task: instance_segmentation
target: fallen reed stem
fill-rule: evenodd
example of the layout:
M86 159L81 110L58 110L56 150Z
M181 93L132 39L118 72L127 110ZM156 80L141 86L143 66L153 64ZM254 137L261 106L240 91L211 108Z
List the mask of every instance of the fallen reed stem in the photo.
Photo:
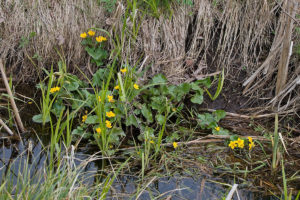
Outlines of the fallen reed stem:
M3 64L2 59L0 59L0 68L4 84L5 84L6 90L9 96L10 101L15 115L18 126L20 128L21 132L25 132L25 129L22 122L15 102L10 88L9 85L5 72Z

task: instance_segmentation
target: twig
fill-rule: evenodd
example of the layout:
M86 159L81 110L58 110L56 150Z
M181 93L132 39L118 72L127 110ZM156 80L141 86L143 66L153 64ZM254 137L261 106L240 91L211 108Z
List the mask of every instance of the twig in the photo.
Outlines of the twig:
M9 133L12 137L13 133L10 129L4 122L1 118L0 121L0 123L8 133Z
M231 117L237 117L247 119L256 119L263 118L274 117L276 113L270 113L258 115L246 115L234 113L228 112L226 112L226 116ZM200 109L201 111L205 111L212 112L217 111L213 109ZM286 114L291 112L293 111L284 111L286 112L277 113L280 114Z
M15 114L16 120L19 127L21 131L21 132L25 132L25 129L22 122L20 117L19 112L16 105L10 88L9 85L5 72L3 64L2 59L0 59L0 68L3 79L3 81L5 85L7 92L9 96L12 107Z
M235 191L236 193L238 184L234 184L231 189L226 198L226 200L231 200L234 194Z
M232 136L228 135L209 135L198 139L186 142L177 142L178 146L187 145L200 144L207 143L211 143L216 142L214 143L220 142L224 142L225 139L228 139ZM143 146L134 146L136 147L131 147L118 149L118 151L134 150L135 149L141 148ZM271 140L260 136L250 136L251 137L256 140L266 141L270 141ZM165 144L161 144L161 146L172 147L173 145L173 143L163 143ZM248 138L249 136L240 136L240 138Z

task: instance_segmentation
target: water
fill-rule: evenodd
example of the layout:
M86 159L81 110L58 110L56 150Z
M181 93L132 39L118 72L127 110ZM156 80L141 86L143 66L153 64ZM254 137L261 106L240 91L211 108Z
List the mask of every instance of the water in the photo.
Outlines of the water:
M139 194L139 199L166 199L177 200L190 199L201 200L208 199L212 200L225 198L229 191L230 187L219 184L223 181L228 184L228 180L223 180L218 177L212 177L206 174L195 175L179 171L173 175L157 174L157 177L151 177L146 180L143 185L144 189L139 188L139 192L137 192L137 183L140 182L140 178L127 174L119 176L114 183L106 199L135 199ZM5 145L5 142L2 142L2 148L0 149L0 181L3 181L1 177L9 171L15 185L17 180L16 178L19 171L24 171L26 162L28 162L28 169L31 174L36 174L40 168L47 164L47 154L43 151L43 147L37 138L28 138L14 144L9 145ZM84 172L85 176L90 177L85 180L87 184L93 184L95 175L102 169L102 164L98 161L91 162L85 167ZM246 189L238 189L239 198L234 194L234 200L240 199L245 200L251 199L270 200L276 199L275 197L263 196L261 194L252 192ZM79 165L81 160L87 159L90 156L83 151L80 151L75 153L75 161L76 165ZM32 144L32 154L28 153L27 148Z

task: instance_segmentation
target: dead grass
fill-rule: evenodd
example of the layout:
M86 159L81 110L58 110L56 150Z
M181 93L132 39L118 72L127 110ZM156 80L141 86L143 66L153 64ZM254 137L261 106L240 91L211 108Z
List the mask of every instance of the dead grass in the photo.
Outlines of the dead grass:
M2 40L0 44L0 55L5 58L11 72L16 76L20 77L24 80L33 79L37 78L36 74L37 70L33 65L28 57L39 57L32 60L40 67L45 67L57 61L59 57L55 49L62 50L69 67L73 64L85 66L87 60L79 41L79 34L91 27L103 27L105 22L104 9L94 0L54 1L16 1L8 0L1 3L0 11L3 21L1 24L0 36ZM29 40L28 44L23 48L19 47L23 37L28 38L31 32L35 32L36 36Z

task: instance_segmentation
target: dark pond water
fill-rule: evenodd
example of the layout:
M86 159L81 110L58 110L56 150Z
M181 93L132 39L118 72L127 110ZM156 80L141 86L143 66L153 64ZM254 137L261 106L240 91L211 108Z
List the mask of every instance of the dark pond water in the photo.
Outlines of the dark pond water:
M175 175L169 176L160 175L151 181L151 178L149 179L150 183L140 195L138 199L170 199L174 200L193 199L198 200L211 199L225 199L226 196L231 188L218 183L223 181L219 178L209 177L205 174L201 175L197 175L189 174L178 171ZM37 138L30 138L7 146L2 140L2 146L0 149L0 181L2 182L3 177L9 170L11 178L16 182L16 177L19 171L26 167L25 163L28 162L28 169L32 175L34 174L46 164L47 156L42 146ZM130 175L122 175L117 178L113 185L113 189L109 193L107 199L135 199L137 194L137 184L138 178ZM239 189L238 192L239 197L234 194L234 199L250 200L251 199L272 200L277 198L269 196L264 196L261 194L252 192L246 189ZM88 177L91 177L87 179L88 184L93 184L94 180L94 176L101 168L101 162L90 162L85 168L84 174ZM84 160L90 156L81 150L75 154L76 161L74 162L79 166L80 160ZM29 156L27 149L31 144L32 148L32 154ZM226 183L231 180L222 180Z

